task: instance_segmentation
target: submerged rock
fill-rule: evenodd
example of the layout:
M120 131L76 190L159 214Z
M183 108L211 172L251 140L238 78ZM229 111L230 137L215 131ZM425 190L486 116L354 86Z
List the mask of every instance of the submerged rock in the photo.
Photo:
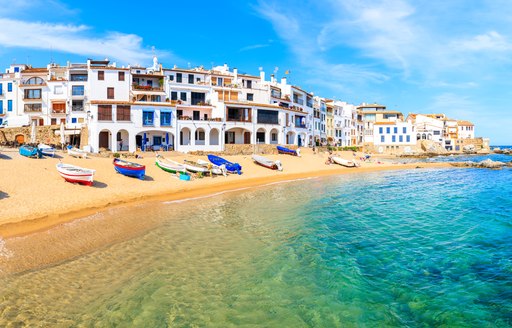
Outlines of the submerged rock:
M512 161L508 163L504 163L499 161L492 161L491 159L487 159L480 162L470 162L472 161L461 162L449 163L453 166L458 167L468 167L481 168L496 169L500 169L505 166L512 166Z

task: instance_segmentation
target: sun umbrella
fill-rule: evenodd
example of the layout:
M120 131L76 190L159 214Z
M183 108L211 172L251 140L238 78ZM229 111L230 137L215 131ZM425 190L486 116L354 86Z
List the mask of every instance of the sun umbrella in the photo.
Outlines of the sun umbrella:
M142 146L142 151L145 151L146 141L146 134L145 131L143 135Z
M36 139L36 121L34 120L32 120L31 133L31 143L35 143Z
M61 122L60 127L60 141L62 145L62 148L64 148L65 140L65 131L64 124L65 123Z
M169 139L169 134L170 133L166 132L165 142L167 146L166 149L167 147L167 151L168 150L170 146Z

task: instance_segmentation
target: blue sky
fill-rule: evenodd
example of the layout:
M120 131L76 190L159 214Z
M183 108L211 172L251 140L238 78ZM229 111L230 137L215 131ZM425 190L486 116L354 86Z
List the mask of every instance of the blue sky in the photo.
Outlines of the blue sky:
M243 72L257 75L259 66L264 68L268 76L276 70L278 78L290 69L289 81L318 95L358 104L362 102L378 102L405 113L444 113L453 118L471 120L476 126L476 135L490 137L492 144L512 144L512 117L509 113L508 104L512 81L509 77L512 66L512 7L508 0L414 0L396 0L374 1L360 0L292 1L285 0L219 1L155 1L139 2L137 6L110 1L0 0L0 64L5 67L14 62L44 67L52 58L56 63L83 62L88 58L108 58L122 65L135 64L150 65L153 52L166 67L211 66L227 63Z

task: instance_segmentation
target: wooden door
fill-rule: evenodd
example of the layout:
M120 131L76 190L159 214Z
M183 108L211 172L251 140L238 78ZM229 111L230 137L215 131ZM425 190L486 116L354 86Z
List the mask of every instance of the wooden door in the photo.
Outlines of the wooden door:
M100 131L99 138L99 146L100 148L104 148L109 149L109 132L105 131L101 132Z
M18 144L23 144L24 142L24 135L16 135L15 139Z
M252 143L250 141L250 136L251 136L250 132L244 132L244 144L248 144Z

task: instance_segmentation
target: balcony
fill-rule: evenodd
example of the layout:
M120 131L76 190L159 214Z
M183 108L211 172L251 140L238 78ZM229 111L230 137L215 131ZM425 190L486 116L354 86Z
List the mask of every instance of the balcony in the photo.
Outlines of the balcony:
M71 108L72 111L77 112L83 112L84 110L84 106L82 105L73 105Z
M159 86L160 87L154 87L150 85L143 85L133 84L132 86L133 90L142 91L149 91L158 92L162 92L164 91L163 87Z
M41 112L42 110L42 104L38 103L39 104L25 104L24 107L24 112Z

